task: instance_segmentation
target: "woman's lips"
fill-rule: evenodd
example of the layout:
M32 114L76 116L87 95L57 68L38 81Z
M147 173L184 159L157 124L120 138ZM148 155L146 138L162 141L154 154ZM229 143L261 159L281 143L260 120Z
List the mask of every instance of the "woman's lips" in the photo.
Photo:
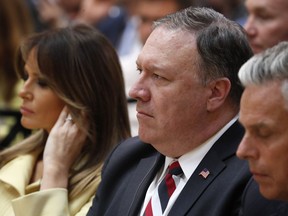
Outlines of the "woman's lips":
M22 115L27 115L35 113L31 110L23 106L21 106L20 109L20 111Z

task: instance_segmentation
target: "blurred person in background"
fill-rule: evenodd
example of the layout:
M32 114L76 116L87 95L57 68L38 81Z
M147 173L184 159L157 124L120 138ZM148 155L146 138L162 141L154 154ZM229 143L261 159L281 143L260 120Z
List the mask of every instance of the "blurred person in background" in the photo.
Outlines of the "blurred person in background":
M144 44L152 31L152 25L154 21L167 15L188 7L192 4L191 0L138 0L137 10L137 14L140 20L139 27L139 32L141 43Z
M19 108L21 101L17 95L21 81L18 77L14 67L14 62L17 48L25 37L34 31L34 28L31 15L28 7L23 0L1 0L0 3L0 75L0 148L4 148L17 140L22 139L23 135L29 134L29 131L24 129L19 123L20 117Z
M30 4L32 8L36 9L36 10L38 14L35 18L42 23L42 30L52 28L65 27L75 20L78 15L80 11L81 4L83 0L29 0L33 3L31 4Z
M130 132L123 77L117 53L107 39L92 27L77 25L61 29L57 28L30 36L23 44L17 58L17 66L19 74L24 79L24 84L19 94L23 101L21 108L22 117L21 122L25 127L36 131L26 139L0 152L0 216L59 215L63 216L86 215L101 178L102 163L114 145L124 139L130 137Z
M118 0L27 0L29 3L31 9L35 14L34 18L43 25L40 27L40 31L51 28L63 27L67 26L72 23L83 23L91 25L98 29L100 31L108 38L115 48L117 48L117 43L122 32L124 24L125 16L125 12L122 7L119 7Z
M288 27L287 23L288 19L288 0L246 0L245 4L249 14L247 21L244 26L247 32L248 37L252 48L255 54L263 51L268 48L272 47L282 41L288 41Z
M212 8L220 13L221 13L227 18L237 22L238 23L243 26L246 21L247 17L247 9L246 9L244 4L244 0L195 0L195 4L197 4L199 6L211 7Z
M82 22L92 25L106 36L110 41L116 50L117 50L122 35L125 28L128 15L126 8L121 5L118 0L82 0L81 5L80 12L76 20Z

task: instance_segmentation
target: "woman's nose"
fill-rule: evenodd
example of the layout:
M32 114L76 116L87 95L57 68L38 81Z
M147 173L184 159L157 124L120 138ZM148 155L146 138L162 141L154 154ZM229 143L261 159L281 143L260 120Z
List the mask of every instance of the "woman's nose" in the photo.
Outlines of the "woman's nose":
M26 81L25 81L21 89L18 94L20 98L21 97L22 99L31 100L33 97L33 95L30 88L32 88L28 85L30 84Z

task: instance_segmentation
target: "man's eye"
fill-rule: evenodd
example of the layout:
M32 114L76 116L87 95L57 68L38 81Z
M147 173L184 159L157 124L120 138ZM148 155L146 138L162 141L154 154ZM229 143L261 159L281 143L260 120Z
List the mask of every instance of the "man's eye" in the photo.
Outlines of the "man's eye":
M162 77L157 74L153 74L153 78L156 79L161 79Z
M259 138L265 139L269 138L272 134L270 131L266 130L258 130L256 133Z
M142 73L142 69L138 68L135 70L137 70L140 75Z

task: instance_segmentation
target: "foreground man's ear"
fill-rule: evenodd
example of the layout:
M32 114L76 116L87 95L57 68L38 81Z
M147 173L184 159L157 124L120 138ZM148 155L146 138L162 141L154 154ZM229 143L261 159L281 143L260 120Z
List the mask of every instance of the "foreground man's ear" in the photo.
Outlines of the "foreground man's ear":
M231 83L229 79L227 78L220 78L210 82L207 86L209 89L210 87L210 95L207 101L207 110L208 112L212 112L220 107L225 101L230 91L231 87Z

